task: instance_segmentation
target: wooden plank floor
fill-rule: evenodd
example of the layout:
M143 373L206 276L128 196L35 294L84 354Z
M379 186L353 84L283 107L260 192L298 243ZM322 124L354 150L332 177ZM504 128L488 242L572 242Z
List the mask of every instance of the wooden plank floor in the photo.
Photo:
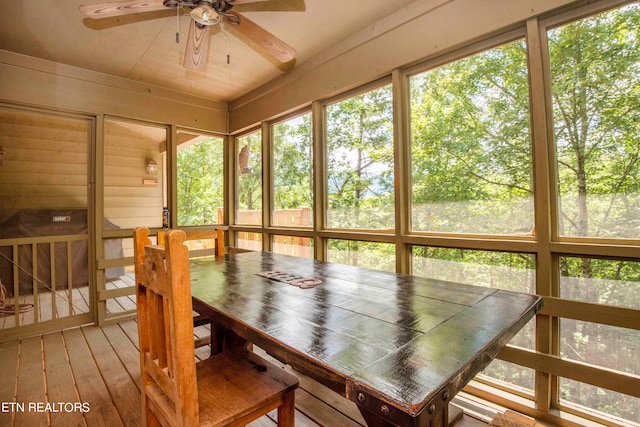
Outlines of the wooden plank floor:
M86 287L75 288L70 292L66 289L58 290L54 293L47 291L43 291L39 292L35 302L33 294L21 295L18 298L18 304L30 304L34 307L18 315L18 325L27 325L39 322L44 322L84 313L89 313L89 307L88 303L89 299L88 288ZM0 316L0 330L12 328L16 326L16 316L12 314L4 314ZM12 297L8 297L4 303L13 305L16 300Z
M102 327L85 326L0 344L0 365L2 369L0 377L0 426L32 427L43 426L84 426L133 427L141 425L139 356L137 344L137 323L132 320ZM296 425L304 427L311 426L324 426L357 427L365 424L355 404L312 380L296 373L301 378L301 386L296 392ZM252 427L275 427L275 412L252 423ZM467 416L455 426L460 427L487 426L476 419ZM201 346L196 352L198 358L207 357L209 349ZM204 327L198 327L195 336L205 336L209 331Z

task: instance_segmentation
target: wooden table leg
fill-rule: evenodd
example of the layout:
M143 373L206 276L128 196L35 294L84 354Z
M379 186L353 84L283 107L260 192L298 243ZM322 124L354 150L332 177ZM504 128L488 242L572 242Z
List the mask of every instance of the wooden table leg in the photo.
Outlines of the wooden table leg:
M360 406L358 407L368 427L393 427L397 425L394 424Z
M243 338L231 331L219 325L212 322L211 325L212 331L211 338L211 354L214 355L235 347L246 347L250 344Z

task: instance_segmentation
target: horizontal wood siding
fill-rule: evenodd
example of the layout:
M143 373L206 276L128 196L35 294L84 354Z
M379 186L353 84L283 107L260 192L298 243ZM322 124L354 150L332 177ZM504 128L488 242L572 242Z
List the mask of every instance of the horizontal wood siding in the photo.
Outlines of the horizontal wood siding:
M195 97L149 84L116 77L101 73L5 51L0 49L0 100L8 102L29 104L60 110L75 111L91 114L104 114L170 124L214 132L227 133L227 104L202 98Z
M87 208L88 122L80 119L0 109L0 145L5 153L3 165L0 169L0 223L20 209Z
M120 228L134 228L138 226L157 227L162 226L163 192L163 177L161 167L166 149L166 128L149 126L106 120L105 124L104 189L104 210L105 218ZM146 171L147 159L154 159L158 164L160 170L157 175L148 175ZM145 179L158 181L156 185L144 185Z

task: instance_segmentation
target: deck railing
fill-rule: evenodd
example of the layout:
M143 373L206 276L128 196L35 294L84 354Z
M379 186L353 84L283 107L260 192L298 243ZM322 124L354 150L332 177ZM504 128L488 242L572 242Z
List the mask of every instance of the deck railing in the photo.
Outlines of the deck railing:
M28 333L39 333L92 322L90 292L91 274L89 274L88 235L84 234L0 239L0 279L6 291L0 308L0 340L4 341Z
M296 256L305 257L312 257L312 253L311 239L307 237L303 237L284 235L273 235L273 250L279 253ZM312 211L310 207L300 207L289 209L278 209L273 212L273 224L281 227L312 227ZM243 232L236 232L238 245L245 249L256 250L262 250L263 246L262 241L262 233ZM241 210L236 213L236 220L237 224L246 225L257 225L262 223L262 218L263 212L260 210ZM224 213L222 208L218 208L218 220L221 224L224 219L223 215Z
M132 253L125 253L123 257L97 259L95 266L99 273L96 282L88 256L88 234L67 235L0 239L0 280L6 288L4 307L0 312L0 342L33 333L40 333L90 323L97 319L100 324L106 321L116 321L135 315L134 283L130 267L133 262ZM273 249L281 253L306 257L312 256L311 239L305 237L273 235ZM274 221L278 226L293 227L311 226L311 209L307 207L274 211ZM262 250L262 234L241 232L236 236L246 249ZM262 211L245 210L237 212L238 224L260 224L262 217ZM102 235L105 240L121 239L124 243L131 236L128 230L105 230ZM100 272L119 267L122 271L118 278L108 279ZM195 249L206 249L210 247L210 241L191 242ZM219 209L220 218L224 213Z

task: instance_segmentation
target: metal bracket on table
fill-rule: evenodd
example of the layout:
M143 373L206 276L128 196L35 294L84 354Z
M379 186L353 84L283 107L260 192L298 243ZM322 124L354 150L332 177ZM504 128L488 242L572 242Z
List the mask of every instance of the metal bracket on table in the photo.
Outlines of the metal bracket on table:
M429 401L422 411L415 416L413 416L371 395L364 391L360 390L356 392L356 402L365 420L372 417L384 420L384 424L391 425L420 427L427 426L448 426L448 408L450 397L448 390L443 391Z

